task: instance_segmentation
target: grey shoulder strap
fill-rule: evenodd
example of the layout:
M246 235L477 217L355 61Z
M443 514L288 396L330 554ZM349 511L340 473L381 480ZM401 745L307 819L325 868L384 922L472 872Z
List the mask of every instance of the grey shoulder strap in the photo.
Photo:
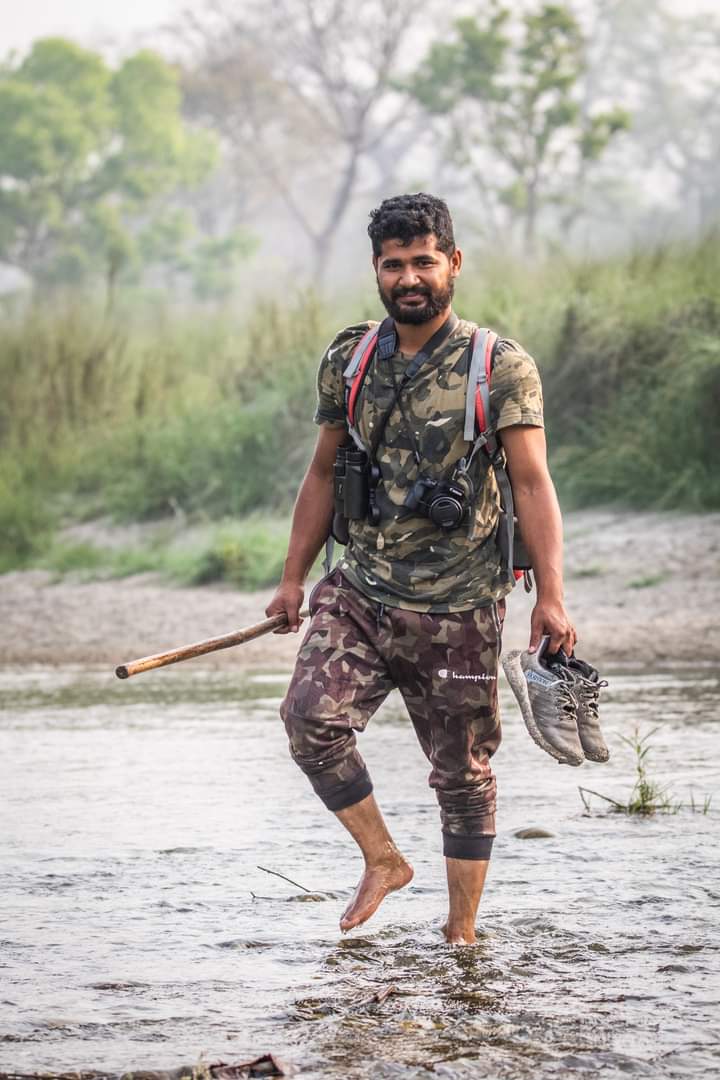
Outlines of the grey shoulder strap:
M475 395L478 388L482 394L486 419L490 417L489 404L489 389L484 360L488 337L491 331L487 328L478 328L474 335L473 347L470 359L468 374L465 416L464 439L469 442L474 442L476 422L475 411Z
M346 381L351 383L358 369L366 348L374 336L378 335L380 323L367 330L358 343L354 350L351 358L342 375Z
M485 351L490 330L483 326L478 326L473 337L473 350L470 357L470 364L467 368L467 393L465 399L465 428L463 432L463 437L466 443L475 443L475 393L480 372L485 376Z

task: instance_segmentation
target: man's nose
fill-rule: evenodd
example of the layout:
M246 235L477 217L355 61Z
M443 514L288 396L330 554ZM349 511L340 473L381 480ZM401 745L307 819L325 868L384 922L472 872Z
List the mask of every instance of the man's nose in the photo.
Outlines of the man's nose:
M419 283L420 279L416 270L411 265L403 268L398 284L405 288L410 287Z

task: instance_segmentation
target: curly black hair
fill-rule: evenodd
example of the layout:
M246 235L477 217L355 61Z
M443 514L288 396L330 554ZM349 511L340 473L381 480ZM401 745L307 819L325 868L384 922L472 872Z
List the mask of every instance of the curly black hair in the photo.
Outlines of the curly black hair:
M437 248L449 257L455 250L453 223L446 203L441 199L425 193L416 193L397 196L384 200L379 207L371 211L368 234L372 242L373 253L376 258L380 256L383 241L390 239L397 240L404 245L410 244L415 238L432 234L436 237Z

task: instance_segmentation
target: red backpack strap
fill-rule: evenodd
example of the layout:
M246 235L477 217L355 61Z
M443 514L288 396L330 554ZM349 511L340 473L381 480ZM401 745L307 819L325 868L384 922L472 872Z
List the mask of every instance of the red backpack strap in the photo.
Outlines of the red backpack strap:
M360 340L354 351L351 359L344 372L346 386L345 401L349 429L354 429L355 409L357 397L376 346L381 323L367 330Z
M483 361L478 376L475 395L475 409L478 433L486 438L485 451L492 457L497 449L497 441L494 434L489 432L490 418L490 387L492 371L493 353L498 337L493 331L487 331L485 336Z

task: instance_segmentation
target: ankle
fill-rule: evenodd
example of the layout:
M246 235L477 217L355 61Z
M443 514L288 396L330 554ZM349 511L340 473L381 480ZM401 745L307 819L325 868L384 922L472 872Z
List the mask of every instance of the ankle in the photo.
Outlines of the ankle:
M461 920L455 920L448 918L447 922L443 928L443 932L449 944L476 944L476 939L475 926L473 921L465 919Z
M379 868L396 867L406 865L406 861L391 839L379 847L363 853L366 867L369 870Z

